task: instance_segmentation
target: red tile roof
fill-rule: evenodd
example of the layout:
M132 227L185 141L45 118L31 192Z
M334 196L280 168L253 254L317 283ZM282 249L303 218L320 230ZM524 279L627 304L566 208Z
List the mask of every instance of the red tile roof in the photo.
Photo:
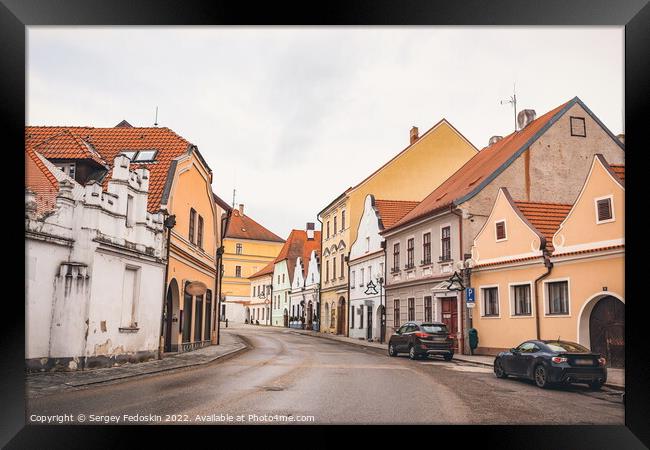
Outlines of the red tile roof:
M232 212L231 216L225 236L227 238L246 239L266 241L277 242L286 242L281 238L273 233L245 214L243 216L236 207Z
M249 277L249 279L257 278L266 275L272 275L274 271L275 261L276 260L274 260L270 262L263 268Z
M625 181L625 166L623 165L611 165L610 163L610 167L613 171L620 179L624 184Z
M59 189L58 181L30 146L28 145L25 150L25 186L34 192L37 206L37 215L54 210L56 206L56 199Z
M106 162L91 144L66 129L45 139L34 143L34 149L39 153L49 159L90 159L103 166L106 166Z
M546 249L552 252L553 248L552 240L555 233L571 209L573 205L563 204L558 204L535 202L523 202L515 201L515 205L535 228L545 237L546 243Z
M498 174L513 161L518 152L522 151L530 145L529 141L542 131L547 124L564 114L570 105L578 101L577 97L540 116L523 129L509 135L497 142L483 149L468 161L399 221L390 228L397 228L419 219L450 206L462 198L479 190L482 184Z
M160 208L165 185L172 160L188 152L191 144L168 128L164 127L144 127L140 128L130 127L103 128L83 127L46 126L26 126L26 142L35 145L41 144L47 149L45 141L58 135L62 135L61 140L70 140L67 135L71 135L91 145L111 169L115 157L123 151L153 149L157 150L154 163L131 163L131 170L145 166L150 172L149 184L148 211L154 213L158 212ZM59 151L55 145L52 151ZM105 177L105 186L109 177Z
M375 199L375 206L379 212L380 218L384 228L388 228L394 224L420 203L416 201L379 200Z
M307 234L305 230L297 230L293 229L275 260L275 264L286 259L287 263L289 276L291 283L293 283L293 276L297 257L301 257L303 262L303 276L306 276L306 272L308 268L309 258L312 250L316 250L319 255L321 247L321 231L314 231L314 239L310 240L307 239Z

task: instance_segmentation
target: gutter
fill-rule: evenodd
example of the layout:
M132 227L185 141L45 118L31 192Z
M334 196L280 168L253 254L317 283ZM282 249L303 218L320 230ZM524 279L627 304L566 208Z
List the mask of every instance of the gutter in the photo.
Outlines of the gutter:
M544 264L546 268L546 272L534 280L535 294L535 307L536 339L540 340L540 325L539 302L540 297L538 294L538 282L549 276L553 268L553 264L550 260L550 256L544 245L543 254L543 258Z

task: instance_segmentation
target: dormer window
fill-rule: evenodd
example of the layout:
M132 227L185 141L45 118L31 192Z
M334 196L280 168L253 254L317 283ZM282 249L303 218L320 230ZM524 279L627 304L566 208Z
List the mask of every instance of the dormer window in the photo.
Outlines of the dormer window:
M613 211L612 204L612 196L603 197L595 199L596 214L597 224L606 223L614 221Z
M137 151L129 150L120 152L129 158L133 162L143 163L144 162L153 162L157 153L157 150L150 149L152 150L141 150Z
M75 179L76 166L76 163L72 162L73 163L63 163L57 164L57 167L63 172L70 177L70 178Z
M496 240L497 242L506 240L507 238L505 221L500 221L495 223Z

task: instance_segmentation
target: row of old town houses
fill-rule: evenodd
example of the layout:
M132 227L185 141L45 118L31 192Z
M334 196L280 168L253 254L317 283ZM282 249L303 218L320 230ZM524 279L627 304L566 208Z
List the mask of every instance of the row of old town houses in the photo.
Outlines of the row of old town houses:
M167 128L136 128L124 121L113 128L69 127L26 127L27 366L29 370L81 369L141 361L218 343L220 330L227 322L297 328L381 342L408 320L445 322L459 352L491 355L530 339L567 339L603 353L613 367L624 364L624 135L615 136L577 96L538 118L532 109L518 113L518 130L504 137L494 135L480 151L444 118L420 136L416 126L410 130L409 145L362 181L340 194L316 215L322 232L311 221L282 239L244 213L244 204L234 209L212 192L212 172L196 147ZM478 333L478 348L470 347L469 330Z

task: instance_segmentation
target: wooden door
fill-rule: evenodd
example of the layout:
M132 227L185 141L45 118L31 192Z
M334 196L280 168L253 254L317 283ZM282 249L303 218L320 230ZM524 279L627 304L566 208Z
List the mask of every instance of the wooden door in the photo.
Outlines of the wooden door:
M447 297L441 299L441 313L442 321L446 326L450 335L454 338L455 351L458 352L458 341L457 337L458 327L458 314L457 301L456 297Z
M591 313L589 325L591 350L600 353L607 361L607 365L611 367L620 368L624 367L624 320L625 310L623 302L611 296L607 296L598 301Z

